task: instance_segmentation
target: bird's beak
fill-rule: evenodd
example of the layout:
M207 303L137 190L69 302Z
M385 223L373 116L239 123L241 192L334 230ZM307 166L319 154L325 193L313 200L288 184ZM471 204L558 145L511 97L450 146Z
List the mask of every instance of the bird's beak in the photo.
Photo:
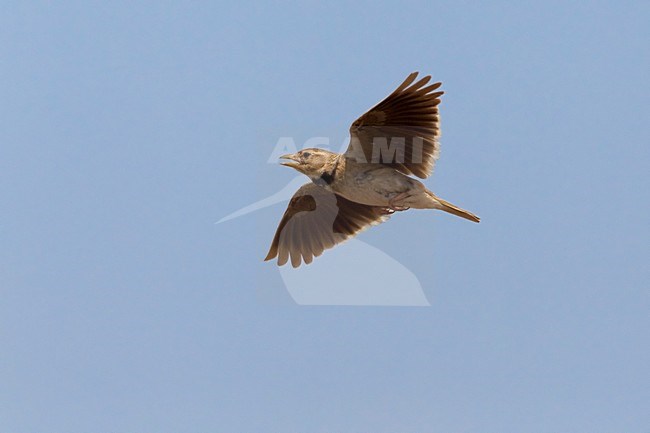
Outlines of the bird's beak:
M281 165L297 169L298 166L300 166L299 158L294 154L286 154L288 155L284 155L280 156L280 160L281 159L289 160L289 162L281 162Z

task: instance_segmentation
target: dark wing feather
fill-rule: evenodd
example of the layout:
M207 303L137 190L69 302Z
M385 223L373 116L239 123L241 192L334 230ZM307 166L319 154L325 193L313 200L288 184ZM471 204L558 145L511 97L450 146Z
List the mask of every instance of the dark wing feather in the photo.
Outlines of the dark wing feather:
M440 82L426 86L432 77L427 76L415 82L418 73L414 72L408 76L402 84L386 98L355 121L350 128L351 141L345 155L361 162L380 163L394 168L405 174L412 174L424 179L430 175L439 154L439 120L438 105L443 91L435 91L441 86Z
M387 219L380 207L363 205L346 199L310 182L299 188L290 201L277 229L270 248L265 260L270 260L278 256L278 265L283 265L290 260L293 267L298 267L301 263L301 259L307 264L311 263L314 257L320 256L325 249L329 249L355 235L369 226L380 223Z

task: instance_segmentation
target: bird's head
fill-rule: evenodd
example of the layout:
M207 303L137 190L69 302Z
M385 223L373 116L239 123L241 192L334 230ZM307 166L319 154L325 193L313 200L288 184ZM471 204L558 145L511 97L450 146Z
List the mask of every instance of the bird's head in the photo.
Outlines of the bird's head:
M322 174L331 170L331 168L335 163L338 154L321 149L311 148L307 148L293 154L289 154L279 157L287 162L281 162L282 165L293 168L313 179L319 178Z

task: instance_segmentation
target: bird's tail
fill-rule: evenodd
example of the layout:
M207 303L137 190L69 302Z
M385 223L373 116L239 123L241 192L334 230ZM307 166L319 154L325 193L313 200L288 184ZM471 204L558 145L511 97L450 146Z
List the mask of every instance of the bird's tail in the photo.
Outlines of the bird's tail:
M472 213L456 206L438 197L434 196L435 201L440 205L436 207L439 209L449 213L463 218L477 223L480 222L480 218Z

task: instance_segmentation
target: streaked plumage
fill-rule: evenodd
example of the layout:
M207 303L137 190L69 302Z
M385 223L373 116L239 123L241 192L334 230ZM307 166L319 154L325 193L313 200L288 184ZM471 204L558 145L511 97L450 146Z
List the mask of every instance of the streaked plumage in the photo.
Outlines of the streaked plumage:
M437 197L420 182L409 175L425 178L430 175L439 154L439 126L438 105L443 91L436 91L442 83L428 84L430 76L417 80L417 72L409 75L405 81L386 98L355 121L350 128L350 143L344 155L318 149L306 149L281 158L288 160L282 164L293 168L308 176L312 180L300 188L292 198L275 234L266 261L278 257L278 265L284 265L289 259L295 268L303 261L308 264L326 249L330 248L370 226L385 221L391 213L411 208L424 209L439 209L478 223L478 217Z

